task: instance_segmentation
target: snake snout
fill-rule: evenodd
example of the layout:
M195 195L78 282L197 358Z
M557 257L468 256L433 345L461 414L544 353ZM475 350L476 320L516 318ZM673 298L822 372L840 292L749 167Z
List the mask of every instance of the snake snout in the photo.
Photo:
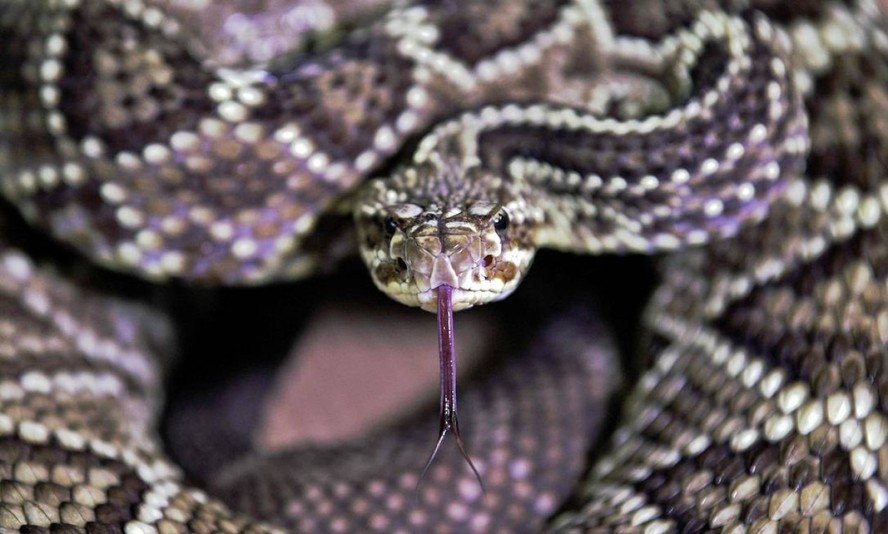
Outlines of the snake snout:
M464 235L428 236L421 236L408 241L404 248L405 256L403 260L409 271L408 276L414 281L417 292L426 292L446 284L455 289L465 288L470 285L481 258L481 243L477 235Z
M435 290L443 284L453 288L453 309L463 309L502 298L500 294L504 288L503 279L496 277L502 246L499 239L488 239L483 232L462 230L441 233L437 235L419 236L405 241L403 262L407 268L406 276L412 284L411 289L419 307L434 312L436 300Z

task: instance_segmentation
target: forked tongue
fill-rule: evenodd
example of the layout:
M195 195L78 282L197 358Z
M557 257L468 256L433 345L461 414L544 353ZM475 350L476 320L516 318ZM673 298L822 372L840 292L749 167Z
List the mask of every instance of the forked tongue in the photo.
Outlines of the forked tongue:
M456 375L456 356L454 346L452 292L451 286L444 284L437 287L437 313L440 368L440 421L439 434L435 447L422 472L417 487L424 477L439 451L444 439L449 431L454 437L459 451L470 467L483 491L484 487L482 480L467 452L459 430L457 408Z

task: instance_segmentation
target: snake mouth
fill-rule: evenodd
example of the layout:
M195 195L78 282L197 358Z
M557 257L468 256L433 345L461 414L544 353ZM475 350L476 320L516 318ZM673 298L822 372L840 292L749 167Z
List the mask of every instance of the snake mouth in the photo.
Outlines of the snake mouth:
M434 313L437 309L438 291L443 285L452 289L452 303L453 311L459 311L505 298L513 292L521 278L519 269L511 262L491 256L486 256L478 261L456 255L439 254L428 262L413 262L400 279L393 279L382 289L398 302Z
M474 289L452 288L452 305L453 311L459 311L505 298L513 291L506 291L502 290L496 291L490 290ZM435 312L437 308L438 294L438 288L433 288L416 294L417 306L426 311Z
M452 286L452 301L453 311L459 311L505 298L512 293L517 285L517 280L511 283L506 283L501 279L475 281L471 286ZM418 307L426 311L435 313L437 309L438 291L439 286L433 287L426 284L427 289L420 290L414 281L404 282L392 281L385 285L377 283L378 287L391 298L407 306Z

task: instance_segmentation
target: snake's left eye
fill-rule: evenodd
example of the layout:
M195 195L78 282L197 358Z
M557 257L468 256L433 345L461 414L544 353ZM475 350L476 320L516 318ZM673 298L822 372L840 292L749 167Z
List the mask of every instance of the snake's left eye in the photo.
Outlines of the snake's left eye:
M493 217L493 224L494 228L497 232L501 232L507 229L510 223L509 217L505 210L501 210Z
M392 216L387 216L383 222L383 229L386 237L388 238L392 237L398 228L398 224Z

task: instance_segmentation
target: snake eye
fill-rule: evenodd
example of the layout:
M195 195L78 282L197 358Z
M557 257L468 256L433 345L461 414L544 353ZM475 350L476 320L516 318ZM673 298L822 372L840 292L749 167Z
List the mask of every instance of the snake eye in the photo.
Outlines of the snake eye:
M392 237L398 228L398 224L392 216L387 216L383 222L383 227L385 235L388 238Z
M505 210L501 210L494 216L493 223L494 228L497 232L501 232L507 229L510 223L509 217Z

